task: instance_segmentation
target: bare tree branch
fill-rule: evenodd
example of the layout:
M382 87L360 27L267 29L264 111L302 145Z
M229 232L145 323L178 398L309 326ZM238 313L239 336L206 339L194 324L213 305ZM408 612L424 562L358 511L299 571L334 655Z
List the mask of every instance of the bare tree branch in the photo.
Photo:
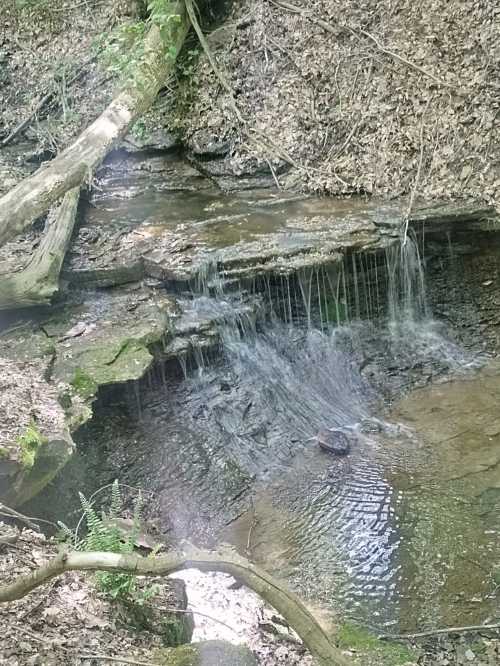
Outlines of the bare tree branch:
M264 571L230 549L218 552L197 550L193 548L188 552L184 553L173 552L161 557L151 557L145 558L132 554L120 554L101 552L64 552L43 566L26 575L21 576L13 582L0 587L0 604L21 598L39 586L67 571L122 571L137 575L165 576L184 569L195 568L205 571L220 571L231 575L242 582L259 595L279 612L296 632L309 650L319 666L348 666L352 663L331 643L329 638L297 596Z

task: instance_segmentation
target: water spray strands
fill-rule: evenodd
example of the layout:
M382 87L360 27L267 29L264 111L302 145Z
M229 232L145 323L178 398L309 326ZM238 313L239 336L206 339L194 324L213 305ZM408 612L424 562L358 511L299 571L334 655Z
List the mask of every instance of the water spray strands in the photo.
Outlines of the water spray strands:
M386 255L388 278L388 301L389 321L393 324L399 324L418 320L426 317L428 313L426 302L425 277L417 241L409 234L404 243L404 239L399 243L389 248Z

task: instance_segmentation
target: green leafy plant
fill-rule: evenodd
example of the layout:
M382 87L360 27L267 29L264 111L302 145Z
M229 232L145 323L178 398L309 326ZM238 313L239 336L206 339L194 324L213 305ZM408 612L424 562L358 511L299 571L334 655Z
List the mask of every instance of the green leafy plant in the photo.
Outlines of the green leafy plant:
M182 22L182 17L178 14L171 14L171 2L167 0L150 0L147 5L148 16L143 20L131 21L120 25L111 31L104 33L94 41L94 50L98 55L105 68L113 75L117 75L124 79L133 79L136 85L142 82L135 80L137 64L144 56L144 39L146 31L154 24L158 27L162 39L166 47L165 58L175 60L178 54L176 48L173 44L177 28Z
M63 523L59 521L62 535L75 549L83 551L101 551L122 554L132 552L140 530L140 518L142 507L142 497L140 492L134 501L132 527L126 532L117 524L123 512L123 504L119 484L116 479L111 486L111 499L108 513L103 512L99 514L96 510L93 502L89 500L80 492L79 496L83 512L82 520L86 523L87 533L83 539L78 539L78 529L74 532ZM138 593L136 586L136 577L129 574L120 574L99 572L96 577L99 588L114 599L140 601L148 594L148 590ZM155 595L153 590L149 596Z
M20 449L20 458L22 466L29 469L33 467L37 453L40 447L48 441L40 432L36 423L32 420L23 433L16 439Z
M137 64L144 54L144 37L147 26L146 22L141 21L123 23L110 32L104 33L94 40L93 49L98 55L101 62L108 72L126 79L132 76Z
M134 137L140 141L145 141L148 135L148 131L144 120L140 119L135 122L131 129L131 133Z

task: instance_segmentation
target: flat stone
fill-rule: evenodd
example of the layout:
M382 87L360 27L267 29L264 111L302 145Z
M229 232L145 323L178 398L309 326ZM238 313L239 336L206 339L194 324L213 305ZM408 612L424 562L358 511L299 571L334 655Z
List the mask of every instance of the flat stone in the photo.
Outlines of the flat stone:
M165 152L174 150L179 147L180 143L177 136L165 129L157 129L152 131L146 130L143 137L133 133L129 133L124 139L121 146L127 153L133 154L151 151Z
M188 645L181 646L177 648L171 649L160 650L155 653L155 663L164 666L257 666L256 658L248 648L243 646L236 646L224 641L215 641L205 641Z

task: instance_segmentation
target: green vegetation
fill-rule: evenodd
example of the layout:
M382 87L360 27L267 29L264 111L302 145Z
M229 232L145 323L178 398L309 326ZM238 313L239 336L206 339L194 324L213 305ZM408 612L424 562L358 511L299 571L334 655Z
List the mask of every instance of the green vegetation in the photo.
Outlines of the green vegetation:
M147 26L143 20L121 24L109 32L102 33L94 42L94 50L98 56L102 64L110 74L127 79L132 77L133 73L144 54L144 38Z
M140 530L140 516L142 505L142 498L140 493L134 502L132 528L127 534L118 526L117 521L123 512L123 504L118 481L116 479L111 488L111 498L109 512L98 515L92 502L81 493L79 495L83 511L83 519L86 523L87 533L84 539L79 540L77 532L73 532L64 523L59 522L62 533L70 542L75 549L83 551L101 551L122 554L132 552ZM136 587L136 577L129 574L118 574L101 572L96 575L99 588L114 599L127 600L142 603L152 597L156 591L152 586L139 594Z
M83 399L87 399L95 394L98 388L98 385L90 375L80 368L76 368L74 375L70 383L74 389Z
M148 136L148 130L145 123L144 119L140 119L135 122L131 129L131 134L137 139L141 141L145 141Z
M0 460L9 458L9 453L8 449L2 446L0 446Z
M17 438L17 443L21 451L20 459L22 466L29 469L33 467L39 447L48 442L47 438L42 435L39 430L36 423L32 420L25 430L24 433Z
M405 646L394 642L382 641L365 629L357 625L349 623L344 623L336 636L339 646L343 648L352 650L360 654L362 657L364 665L373 664L378 664L385 666L398 666L415 660L415 655L412 650Z
M138 64L144 55L144 38L151 25L156 25L159 29L161 37L166 47L166 58L175 61L177 57L177 51L173 44L176 30L182 22L182 16L171 13L172 3L168 0L151 0L147 6L148 17L133 21L129 21L117 26L112 30L101 34L94 42L94 49L104 67L112 74L126 80L132 80L138 84L135 71Z

